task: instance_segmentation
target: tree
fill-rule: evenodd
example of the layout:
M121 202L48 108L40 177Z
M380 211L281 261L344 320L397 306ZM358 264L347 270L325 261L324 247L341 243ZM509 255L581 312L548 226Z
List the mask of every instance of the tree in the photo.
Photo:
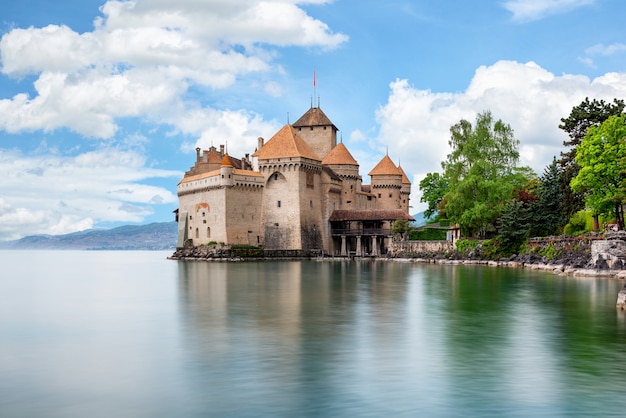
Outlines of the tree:
M563 198L563 192L560 186L561 170L555 157L551 164L545 168L543 174L540 178L540 182L539 186L535 191L537 199L533 204L531 208L531 216L530 220L532 224L530 234L537 236L543 236L553 234L566 223L568 218L564 218L562 211L561 205Z
M577 149L590 127L599 125L613 115L619 115L623 113L625 108L625 104L623 100L614 99L612 103L607 103L603 100L598 101L595 99L591 101L587 97L583 102L573 108L570 114L567 118L562 118L559 128L563 130L569 135L570 140L562 142L564 146L570 148L566 151L561 153L561 158L559 162L561 166L561 175L560 182L562 194L562 208L564 217L568 219L576 213L584 208L585 199L582 191L577 193L572 190L570 186L572 179L576 177L579 171L579 167L575 160Z
M424 179L419 183L419 187L423 194L419 202L428 203L428 207L424 212L424 216L429 219L438 212L440 203L445 195L449 190L449 187L447 179L439 173L436 172L432 173L428 173Z
M391 230L392 234L402 234L409 230L409 221L404 219L398 219L393 222L391 226Z
M504 255L508 255L518 251L522 243L524 243L528 237L531 229L531 206L526 202L514 200L507 202L498 221L498 243L500 252Z
M577 149L576 156L576 161L580 168L578 175L571 182L572 189L576 192L586 191L586 204L597 214L613 213L620 229L624 229L624 219L623 206L626 202L626 193L624 193L624 179L623 168L620 163L626 156L626 115L610 117L600 125L590 127Z
M449 142L451 152L443 163L444 177L448 180L449 191L444 198L446 216L451 222L459 224L465 233L478 232L481 237L489 230L495 230L496 221L500 214L505 203L513 197L513 191L521 189L528 180L532 170L515 167L519 159L518 142L514 137L512 128L500 120L495 122L489 110L477 115L474 128L470 122L463 120L451 127L451 138Z

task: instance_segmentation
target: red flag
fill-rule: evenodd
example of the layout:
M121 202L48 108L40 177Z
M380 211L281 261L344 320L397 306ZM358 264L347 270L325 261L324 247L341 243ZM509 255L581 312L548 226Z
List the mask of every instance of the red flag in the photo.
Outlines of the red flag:
M313 86L316 87L316 70L314 70L314 73Z

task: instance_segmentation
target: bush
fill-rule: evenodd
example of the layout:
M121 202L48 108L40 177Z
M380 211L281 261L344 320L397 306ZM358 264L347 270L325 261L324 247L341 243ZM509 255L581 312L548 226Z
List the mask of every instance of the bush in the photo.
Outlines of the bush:
M441 229L424 227L426 228L411 230L409 232L409 240L418 240L422 241L427 240L447 240L446 234L447 230Z
M593 216L591 211L579 211L572 216L567 223L564 228L564 234L569 235L580 235L584 233L593 231Z
M457 251L461 253L465 253L476 249L479 243L479 241L475 240L468 240L462 239L464 240L457 240L455 244Z

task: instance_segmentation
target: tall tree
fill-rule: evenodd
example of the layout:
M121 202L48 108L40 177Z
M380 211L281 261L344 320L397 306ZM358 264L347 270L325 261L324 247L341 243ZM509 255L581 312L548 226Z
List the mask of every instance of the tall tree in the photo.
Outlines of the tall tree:
M558 228L564 226L568 219L564 217L561 209L561 205L563 197L563 192L560 186L561 170L555 157L551 164L545 168L543 174L540 178L540 182L539 186L536 190L537 199L533 204L531 208L531 214L532 226L530 233L535 236L543 236L556 233Z
M559 127L567 133L570 139L563 142L567 150L561 153L561 158L559 162L561 166L561 177L560 182L562 195L562 208L565 219L568 219L575 213L583 209L585 200L583 191L579 192L574 192L570 186L572 179L576 177L579 171L579 167L575 159L577 149L590 127L599 125L606 120L609 116L623 114L625 107L624 100L614 99L612 103L607 103L603 100L599 101L595 99L591 101L586 97L585 100L573 108L570 114L567 118L562 118Z
M624 191L624 179L623 168L620 163L626 156L626 115L620 116L611 116L599 126L590 127L577 149L576 161L580 167L579 173L571 182L572 189L576 192L587 191L586 198L586 203L597 214L606 214L613 213L620 229L624 229L624 221L623 206L626 202L626 195Z
M465 119L451 127L450 153L442 164L444 175L449 184L449 191L444 198L446 216L451 221L459 224L466 234L477 232L482 236L489 230L495 230L495 225L504 203L511 199L514 191L521 189L528 179L528 171L516 169L519 158L518 146L519 142L514 137L512 128L500 120L494 121L491 112L486 111L477 115L475 126Z
M420 201L428 204L428 208L424 212L424 216L429 219L438 213L440 204L443 198L448 191L449 187L447 179L439 173L435 172L433 173L428 173L425 178L420 181L419 187L423 194Z

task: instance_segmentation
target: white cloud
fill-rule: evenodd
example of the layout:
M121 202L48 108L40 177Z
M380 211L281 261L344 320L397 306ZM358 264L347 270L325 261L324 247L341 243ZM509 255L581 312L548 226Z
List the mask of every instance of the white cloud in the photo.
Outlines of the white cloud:
M80 34L65 26L50 25L43 28L12 29L0 39L0 52L3 74L16 77L32 74L37 76L34 98L24 93L0 100L0 129L10 132L41 130L49 131L64 127L88 137L109 138L117 131L117 118L144 116L159 120L165 108L181 105L180 100L192 84L218 89L229 87L241 76L257 72L280 72L273 62L275 54L272 48L287 46L334 48L347 40L346 35L333 33L325 23L311 17L297 5L324 1L248 0L234 2L227 0L200 2L196 0L162 1L118 1L110 0L101 7L102 16L96 19L94 31ZM279 85L269 82L265 90L274 95L281 94Z
M588 48L585 51L587 55L600 55L607 56L622 52L626 52L626 44L620 43L615 43L610 45L598 44Z
M75 157L65 157L49 153L28 156L16 151L0 150L0 175L3 179L0 187L0 219L0 240L16 239L23 236L42 233L61 234L87 229L100 222L137 222L153 212L153 205L177 202L177 197L165 188L144 184L148 179L163 178L180 179L182 172L145 168L145 158L139 153L114 149L104 149L81 154Z
M449 128L462 119L474 122L477 113L489 109L496 119L501 119L513 128L515 136L520 142L521 165L530 165L539 175L547 165L564 150L562 143L568 136L558 128L561 118L568 116L572 108L588 97L610 101L626 96L626 73L608 73L592 80L584 76L566 75L556 76L532 62L524 64L511 61L500 61L492 65L478 68L466 91L457 93L439 93L413 88L407 80L396 80L389 85L391 89L388 100L375 114L380 127L377 143L389 145L389 156L402 156L402 166L414 183L413 205L419 201L417 183L428 172L441 171L440 163L449 152Z
M503 3L503 7L508 10L513 14L513 20L520 22L526 22L538 20L554 15L568 12L577 8L592 4L597 0L508 0Z

